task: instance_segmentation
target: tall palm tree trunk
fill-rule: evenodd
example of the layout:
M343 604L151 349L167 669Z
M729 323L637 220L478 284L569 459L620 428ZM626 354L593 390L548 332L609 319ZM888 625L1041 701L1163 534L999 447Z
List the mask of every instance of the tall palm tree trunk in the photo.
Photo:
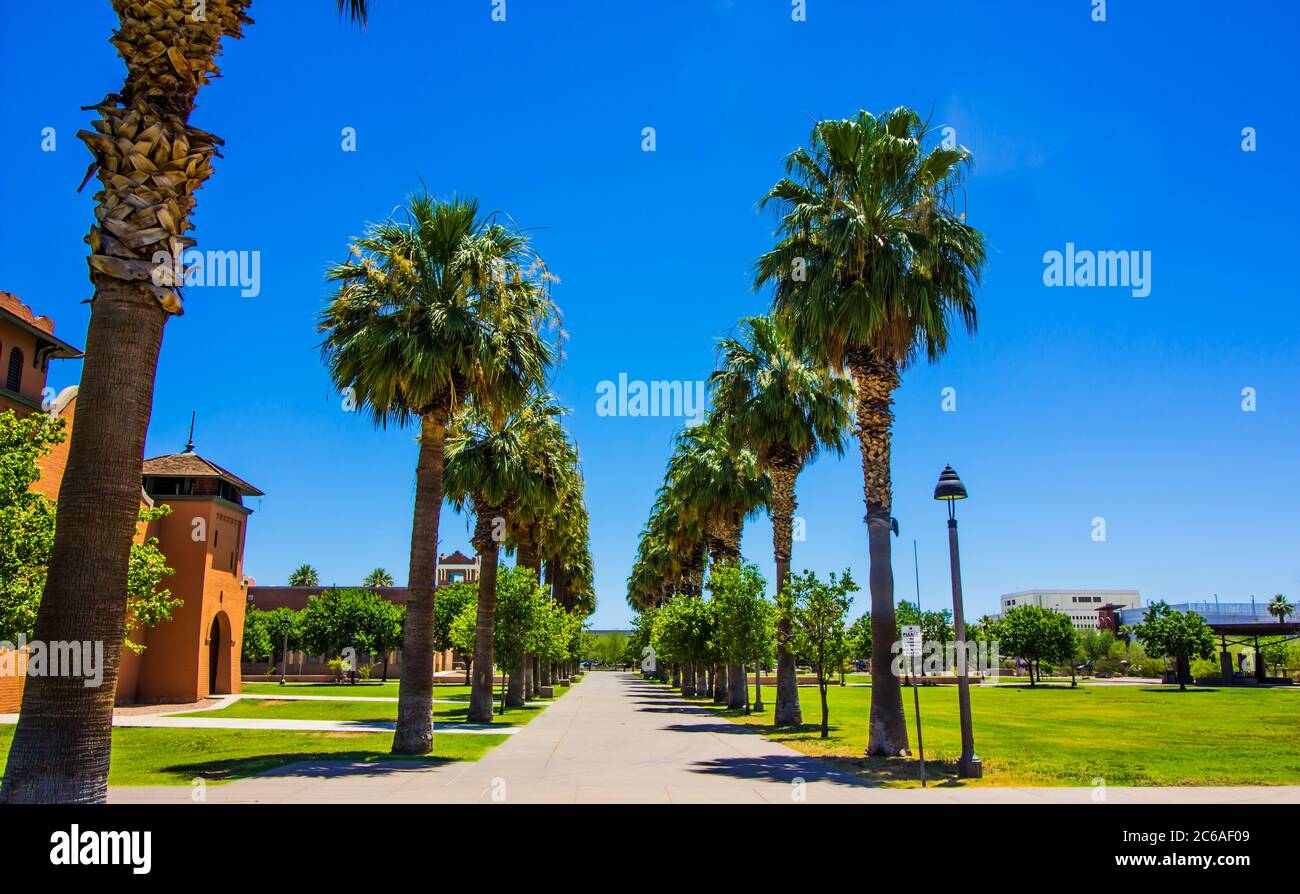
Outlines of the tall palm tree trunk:
M528 693L527 688L528 661L527 656L520 655L510 672L505 700L505 706L511 708L521 708L525 706Z
M857 423L862 459L870 564L869 583L872 611L872 671L871 704L867 754L893 756L910 754L899 678L892 673L890 647L897 639L892 568L891 517L892 503L891 470L892 405L894 392L900 383L897 365L863 350L851 358L850 367L857 389Z
M799 470L797 462L778 455L769 458L768 469L772 485L772 504L773 544L776 569L778 598L787 589L792 553L793 518L797 505L795 491L795 484ZM774 723L777 727L801 725L802 717L798 694L796 659L790 647L793 640L792 621L787 617L780 617L777 627L777 686Z
M467 717L468 722L491 723L494 711L493 696L494 659L493 652L496 583L498 574L499 545L493 536L493 521L502 514L500 507L478 506L477 513L474 546L481 558L478 587L478 598L470 705Z
M35 627L34 640L103 643L103 682L88 688L81 677L45 675L28 677L0 794L2 803L101 803L106 800L111 746L111 721L123 638L130 545L136 530L145 435L150 415L156 366L167 315L154 295L129 283L98 276L75 427L59 497L52 557Z
M151 260L162 249L177 259L193 240L184 235L196 201L192 195L211 174L210 160L220 140L187 124L200 86L219 73L215 61L224 37L239 38L246 0L215 0L197 21L187 0L168 0L167 16L143 4L113 2L120 21L112 40L128 71L121 91L93 106L100 114L93 131L78 132L95 158L86 179L96 172L103 188L96 194L95 222L87 237L94 294L74 432L61 488L49 571L35 626L36 639L103 644L103 681L98 687L85 687L81 679L48 676L29 678L0 793L0 803L106 801L111 744L111 719L123 638L128 557L137 522L143 449L166 315L181 312L170 278L153 279L169 269Z
M398 716L392 748L394 754L427 754L433 750L433 687L436 569L440 512L443 495L443 473L448 407L443 405L429 408L421 419L420 447L417 465L414 515L411 537L403 652L403 671L399 681Z

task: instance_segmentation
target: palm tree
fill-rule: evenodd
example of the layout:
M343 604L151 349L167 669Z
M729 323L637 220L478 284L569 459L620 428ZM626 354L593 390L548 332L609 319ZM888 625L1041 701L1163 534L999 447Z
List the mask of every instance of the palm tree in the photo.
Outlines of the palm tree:
M1268 613L1276 617L1279 623L1285 623L1287 617L1295 612L1295 607L1290 603L1285 595L1279 593L1274 596L1267 606Z
M372 588L390 587L394 586L394 580L391 574L385 568L379 567L371 571L366 577L363 582L363 587Z
M539 480L530 462L529 447L536 428L552 418L560 411L549 395L534 395L498 424L475 403L464 409L453 422L447 446L445 480L447 499L457 511L472 510L476 518L472 541L480 559L477 614L470 703L468 717L469 722L492 722L493 714L494 633L497 573L500 550L516 508L539 498Z
M668 487L676 502L680 516L704 532L710 559L714 565L740 562L740 546L745 518L768 501L769 481L761 472L755 454L736 440L726 415L714 413L703 424L689 427L678 435L674 453L669 462ZM737 664L727 667L726 695L729 708L744 707L747 687L743 668ZM715 700L719 700L719 687L715 685Z
M872 700L868 753L886 755L909 753L899 682L890 671L889 643L897 641L890 539L892 501L890 461L893 398L903 368L921 353L933 362L947 350L953 318L971 332L976 324L975 292L985 257L984 238L957 211L962 172L971 157L964 147L933 146L932 133L913 110L902 108L876 116L861 111L852 119L819 121L812 130L809 147L797 149L786 158L787 176L772 187L760 205L776 204L781 214L777 245L755 262L755 286L774 286L774 310L789 326L793 342L829 368L849 371L856 387L856 421L862 456L869 543L873 633Z
M141 467L164 325L183 308L172 264L157 262L159 253L176 260L196 241L188 235L197 191L212 173L211 160L222 140L189 124L199 89L220 74L216 61L224 38L238 39L247 23L247 0L208 0L202 17L195 17L191 0L160 0L152 4L114 2L120 23L111 41L127 70L122 88L90 108L100 113L91 130L77 133L94 156L82 186L97 174L102 188L95 194L95 221L86 237L93 294L78 399L77 420L60 489L54 544L33 635L47 641L104 642L104 679L99 687L86 687L72 677L52 675L29 678L0 790L0 803L81 803L106 801L111 744L111 720L124 633L128 560L138 516ZM366 22L365 0L338 0L338 9L360 24Z
M796 480L802 469L815 458L823 447L841 456L850 419L848 407L852 397L852 384L814 361L808 353L795 350L787 326L769 315L742 319L739 334L720 341L720 367L710 379L715 411L732 426L736 439L753 450L772 484L770 505L778 594L785 590L790 570ZM776 726L799 725L802 721L798 697L795 657L789 646L793 634L788 621L781 621L777 633L777 695L774 720Z
M534 477L531 499L518 501L510 519L508 546L514 547L517 564L532 570L538 581L542 580L543 543L544 531L552 514L567 512L571 505L563 502L572 497L577 464L576 450L556 419L564 412L550 395L542 397L548 411L531 414L531 423L523 429L524 447L529 471ZM508 704L522 706L526 698L538 695L542 684L540 663L535 655L523 654L511 675L511 689Z
M511 401L519 401L543 376L552 354L538 327L553 316L548 277L523 233L481 216L473 199L438 200L420 193L408 199L403 218L378 224L353 244L350 259L331 268L326 278L341 285L320 316L318 330L323 333L322 354L333 380L378 427L416 422L420 429L398 717L393 753L426 754L432 749L432 703L436 561L448 420L472 397L486 413L500 415Z
M288 578L288 585L292 587L315 587L319 586L319 578L317 570L311 565L304 563L291 572Z

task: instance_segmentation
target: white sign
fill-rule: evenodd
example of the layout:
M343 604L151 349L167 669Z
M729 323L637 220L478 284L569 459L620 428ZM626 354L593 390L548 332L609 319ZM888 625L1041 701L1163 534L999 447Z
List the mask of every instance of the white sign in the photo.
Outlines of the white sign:
M900 628L902 640L902 656L907 657L921 657L923 652L922 633L920 625L905 625Z

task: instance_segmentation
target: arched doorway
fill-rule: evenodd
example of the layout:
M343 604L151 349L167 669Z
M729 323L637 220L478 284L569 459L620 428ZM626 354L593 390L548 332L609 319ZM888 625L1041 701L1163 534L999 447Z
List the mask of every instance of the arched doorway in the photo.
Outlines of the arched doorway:
M229 642L223 613L218 613L213 619L209 634L209 667L208 694L226 694L230 691L224 671L226 670L224 658L228 660Z

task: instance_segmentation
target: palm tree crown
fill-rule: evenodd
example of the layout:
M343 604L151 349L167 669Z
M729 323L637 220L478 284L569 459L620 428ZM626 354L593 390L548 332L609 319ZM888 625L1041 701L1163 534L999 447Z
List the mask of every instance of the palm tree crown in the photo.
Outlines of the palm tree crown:
M884 359L905 363L920 349L932 360L942 354L949 340L949 320L955 316L971 332L977 324L974 297L985 255L984 237L955 210L963 170L971 158L964 147L931 146L931 132L914 111L902 108L876 116L861 110L853 119L819 121L812 130L809 147L797 149L786 158L787 175L761 200L760 208L776 202L782 216L776 246L755 263L756 285L774 285L776 312L789 318L795 342L811 347L820 360L836 369L846 365L855 352L867 349Z
M853 385L794 349L786 324L771 316L754 316L741 321L739 335L723 339L719 345L720 367L710 378L717 413L733 426L739 440L753 450L763 465L777 457L800 467L813 459L823 447L842 455L850 419L848 409Z
M325 334L321 352L335 382L381 426L436 411L452 413L472 394L491 413L521 400L535 383L541 381L554 352L540 332L557 314L548 292L552 279L525 236L513 228L479 216L477 200L454 198L444 202L423 193L409 198L402 221L392 220L374 226L352 246L352 258L331 268L326 277L341 286L318 320L318 331Z

